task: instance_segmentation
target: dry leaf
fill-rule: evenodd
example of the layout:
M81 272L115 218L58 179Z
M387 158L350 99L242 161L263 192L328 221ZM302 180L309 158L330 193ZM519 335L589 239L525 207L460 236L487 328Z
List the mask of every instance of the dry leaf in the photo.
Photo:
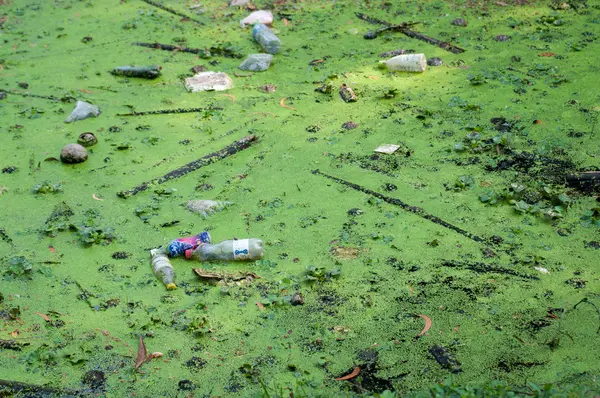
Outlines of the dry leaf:
M135 364L135 368L136 370L146 361L147 355L146 347L145 346L142 335L139 335L139 340L138 351L136 360Z

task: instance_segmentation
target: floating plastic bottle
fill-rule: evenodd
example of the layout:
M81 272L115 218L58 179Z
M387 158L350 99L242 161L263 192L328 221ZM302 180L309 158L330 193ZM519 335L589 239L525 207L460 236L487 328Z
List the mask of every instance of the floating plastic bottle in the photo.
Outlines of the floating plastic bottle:
M204 231L194 236L178 238L172 241L167 245L166 249L166 253L170 258L179 257L185 255L186 258L190 258L193 252L199 245L207 243L211 243L211 237L208 231Z
M172 265L163 249L153 249L150 251L152 258L152 266L153 272L156 276L165 286L169 290L176 289L175 278L175 272Z
M380 65L384 66L393 71L418 72L425 72L427 65L426 58L424 54L403 54L394 57L386 61L380 61Z
M234 261L257 260L263 258L263 243L261 239L250 238L252 239L228 240L215 244L203 244L197 247L192 254L192 259L203 261Z
M276 54L280 51L281 47L281 42L279 38L264 24L255 24L252 31L252 35L255 40L260 44L265 51L271 54Z

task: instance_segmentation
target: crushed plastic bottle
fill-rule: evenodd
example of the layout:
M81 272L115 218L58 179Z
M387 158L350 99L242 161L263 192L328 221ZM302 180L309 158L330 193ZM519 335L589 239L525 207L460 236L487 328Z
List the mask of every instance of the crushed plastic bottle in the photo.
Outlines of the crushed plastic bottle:
M266 52L272 54L276 54L280 51L282 43L278 37L264 24L255 24L252 31L252 35L256 42L258 42Z
M380 61L380 65L386 67L390 70L394 71L415 72L423 72L426 70L427 64L426 58L424 54L402 54L385 61Z
M167 289L170 290L176 289L175 278L175 272L172 265L163 249L153 249L150 251L152 258L151 262L153 272L158 279L160 279Z
M257 260L262 258L264 253L263 248L263 243L261 239L249 238L251 239L232 240L228 240L215 244L202 244L195 249L192 255L192 259L202 261L234 261Z
M207 243L211 243L211 237L208 231L204 231L194 236L178 238L172 241L167 245L166 249L166 253L170 258L179 257L185 255L186 258L190 259L193 252L199 245Z
M80 101L78 100L75 108L65 121L66 123L70 123L74 121L77 121L85 119L89 117L97 117L101 113L98 106L93 105L84 101Z

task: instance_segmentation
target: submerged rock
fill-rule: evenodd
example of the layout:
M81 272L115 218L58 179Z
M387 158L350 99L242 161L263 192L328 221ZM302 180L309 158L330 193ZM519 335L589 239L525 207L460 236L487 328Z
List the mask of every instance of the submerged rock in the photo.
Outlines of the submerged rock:
M233 81L225 72L220 72L206 71L208 72L201 72L189 78L185 78L185 86L187 90L191 92L206 91L223 91L233 87Z
M221 210L234 203L226 201L200 200L189 200L185 205L187 209L204 217L207 217Z
M97 117L101 113L98 107L89 103L82 101L77 101L75 108L69 116L65 121L66 123L70 123L74 121L82 120L92 116Z
M259 72L257 71L264 71L269 68L273 58L273 55L269 54L249 54L247 58L240 64L239 69L243 70Z
M468 25L467 21L463 18L457 18L452 21L451 20L451 24L456 26L465 27Z
M61 151L60 158L63 163L73 164L78 163L85 162L88 157L88 153L86 149L82 145L78 144L67 144Z
M441 66L443 63L442 59L438 57L432 57L434 58L429 58L427 61L427 65L432 66Z

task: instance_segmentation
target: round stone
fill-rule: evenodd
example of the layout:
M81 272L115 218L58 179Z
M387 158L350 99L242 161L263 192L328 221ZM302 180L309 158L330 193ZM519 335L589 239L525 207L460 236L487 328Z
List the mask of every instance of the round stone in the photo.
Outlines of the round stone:
M432 57L434 58L429 58L427 61L427 65L432 66L441 66L443 63L442 59L438 57Z
M463 18L457 18L453 20L452 19L451 24L456 26L465 27L468 25L467 21Z
M500 42L504 42L510 40L510 37L508 35L500 34L496 36L495 35L494 40Z
M94 134L90 132L86 132L79 135L77 142L81 145L85 147L90 147L96 144L97 144L98 140Z
M71 164L84 162L87 160L88 156L87 150L80 144L69 144L64 147L61 151L60 157L62 162L65 163Z

